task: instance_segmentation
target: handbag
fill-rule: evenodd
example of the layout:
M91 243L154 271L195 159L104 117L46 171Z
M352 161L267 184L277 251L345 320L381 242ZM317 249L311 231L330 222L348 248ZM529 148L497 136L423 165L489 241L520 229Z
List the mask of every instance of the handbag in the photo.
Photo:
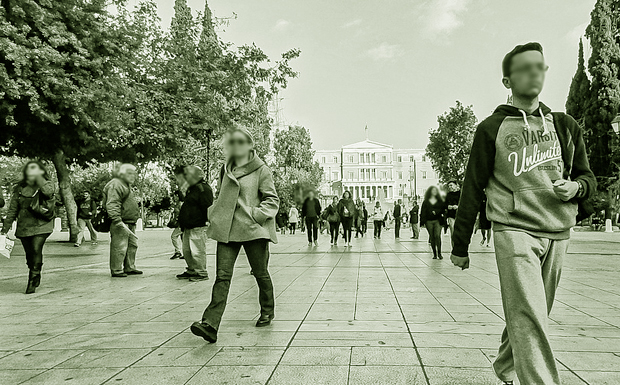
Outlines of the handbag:
M10 255L12 250L14 246L14 241L13 241L4 235L0 235L0 255L2 255L5 257L10 259Z
M109 217L105 208L101 208L101 209L96 216L93 221L93 226L96 231L102 233L106 233L110 232L110 229L112 221Z
M53 195L49 198L44 198L40 191L41 190L37 190L32 198L29 208L29 210L34 216L47 221L51 221L55 216L55 200Z
M173 218L167 223L167 227L173 229L179 227L178 221L177 218Z

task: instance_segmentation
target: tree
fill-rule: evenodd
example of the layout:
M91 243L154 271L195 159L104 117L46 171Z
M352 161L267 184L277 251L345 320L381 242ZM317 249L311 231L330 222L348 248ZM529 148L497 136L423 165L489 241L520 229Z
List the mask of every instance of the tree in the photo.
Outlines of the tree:
M583 44L582 38L579 42L579 54L577 71L572 80L568 97L566 103L566 112L574 118L583 127L585 112L586 114L587 104L590 98L590 90L591 84L586 72Z
M451 107L449 111L438 117L438 127L430 130L429 139L429 143L426 149L426 154L431 160L433 168L437 173L440 181L446 183L453 180L462 184L473 140L477 119L474 114L472 106L463 106L461 102L457 101L455 107Z
M274 175L274 180L278 194L281 200L281 207L286 210L293 205L301 203L304 193L318 188L322 179L323 171L317 162L313 160L315 152L312 148L312 141L308 130L301 126L290 126L286 129L275 132L274 146L275 154Z
M617 200L619 161L618 138L612 128L611 123L618 114L620 102L620 0L597 0L591 15L591 21L586 30L586 36L589 40L592 52L588 62L588 69L592 79L591 84L590 95L584 117L584 135L588 149L591 167L599 182L599 189L604 195L608 195L607 200L612 208L617 206ZM607 216L611 215L608 211Z

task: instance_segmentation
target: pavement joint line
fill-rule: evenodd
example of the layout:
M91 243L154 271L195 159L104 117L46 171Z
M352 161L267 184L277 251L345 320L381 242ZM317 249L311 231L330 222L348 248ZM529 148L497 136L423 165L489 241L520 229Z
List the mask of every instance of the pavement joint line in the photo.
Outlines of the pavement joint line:
M589 385L589 383L583 378L561 361L560 360L556 358L556 361L560 363L563 366L570 372L575 376L585 383L585 384Z
M298 333L319 296L335 269L335 267L330 270L331 271L327 275L321 287L318 291L312 304L308 309L305 314L303 318L297 327L286 346L282 355L279 359L270 375L266 381L264 385L268 385L281 363L283 358L290 347L295 338ZM335 265L337 265L342 258L341 256Z
M425 368L422 358L417 346L409 325L406 318L399 300L394 290L394 287L388 273L384 267L383 271L385 275L392 290L392 293L398 306L406 328L409 335L415 352L422 371L426 381L426 385L430 385L430 380Z

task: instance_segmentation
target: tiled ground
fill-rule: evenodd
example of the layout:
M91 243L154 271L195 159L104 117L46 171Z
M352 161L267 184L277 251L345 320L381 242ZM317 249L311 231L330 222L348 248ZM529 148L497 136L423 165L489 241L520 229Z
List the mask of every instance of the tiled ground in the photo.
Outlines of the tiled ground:
M200 316L209 299L212 281L193 283L176 280L173 276L183 270L183 261L170 261L169 231L148 231L141 233L138 267L145 271L145 276L113 279L108 276L105 238L99 245L74 249L71 244L58 242L64 235L54 235L47 247L42 285L35 295L24 296L26 270L21 249L10 260L0 259L0 384L168 384L476 384L497 384L489 365L497 348L503 320L494 256L491 250L475 245L471 270L461 271L447 261L431 261L426 240L395 242L389 232L380 240L356 239L352 249L331 248L324 239L318 248L307 248L303 235L281 237L281 243L272 248L271 269L277 296L276 319L271 327L257 329L252 325L258 313L257 292L244 257L239 259L227 309L217 344L210 345L190 334L187 327ZM574 233L552 319L553 344L561 367L564 384L620 384L620 275L619 234Z

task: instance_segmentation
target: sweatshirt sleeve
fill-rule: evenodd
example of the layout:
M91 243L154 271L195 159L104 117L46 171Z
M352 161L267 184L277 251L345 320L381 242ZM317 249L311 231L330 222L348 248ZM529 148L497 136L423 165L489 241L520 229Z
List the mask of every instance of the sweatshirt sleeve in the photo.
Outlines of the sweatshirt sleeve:
M474 226L481 202L484 198L484 191L493 172L495 155L495 142L500 123L493 124L490 118L480 123L475 134L468 163L456 217L453 238L452 236L453 248L452 254L461 257L467 257Z
M106 193L107 198L105 204L106 210L111 221L116 224L122 222L121 209L124 195L123 188L119 183L111 183L108 188L107 195Z
M262 167L259 184L259 190L261 197L261 202L259 206L252 209L252 214L257 223L263 224L270 218L275 218L279 208L279 198L278 198L272 174L268 167Z
M8 233L17 217L19 210L19 199L20 189L16 187L13 191L8 208L1 233Z
M573 162L571 169L571 180L576 181L581 181L584 186L584 194L580 199L584 200L589 198L597 191L597 183L596 178L590 168L582 129L576 121L569 115L565 115L567 122L567 127L571 133L575 148Z

